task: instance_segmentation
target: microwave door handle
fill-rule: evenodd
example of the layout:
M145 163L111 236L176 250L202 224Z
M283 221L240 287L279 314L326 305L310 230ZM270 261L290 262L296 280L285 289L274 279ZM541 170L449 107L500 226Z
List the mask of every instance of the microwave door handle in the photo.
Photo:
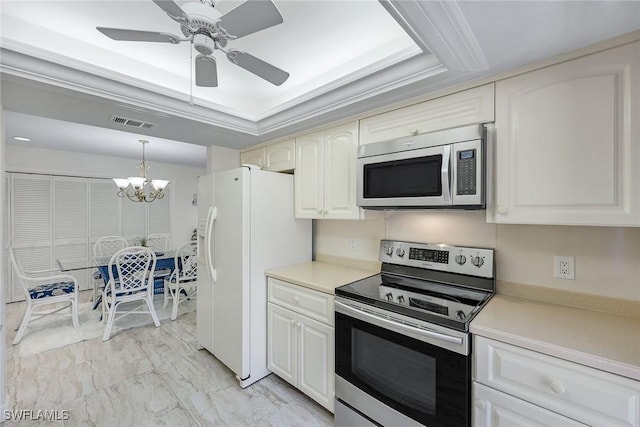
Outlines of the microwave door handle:
M452 204L452 196L451 194L452 190L450 169L451 171L451 154L452 146L450 145L443 146L441 175L442 189L442 193L443 203L450 205Z

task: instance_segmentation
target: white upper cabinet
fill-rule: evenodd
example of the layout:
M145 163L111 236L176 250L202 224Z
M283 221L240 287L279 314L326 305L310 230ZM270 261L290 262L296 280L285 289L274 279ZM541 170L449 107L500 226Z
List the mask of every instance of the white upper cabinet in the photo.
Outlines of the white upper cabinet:
M241 164L249 164L258 166L262 169L276 172L289 171L295 169L295 139L289 140L246 151L241 153Z
M495 211L495 222L506 223L607 225L640 225L640 42L635 42L496 82L495 194L495 204L488 209L488 219L492 220Z
M295 139L289 140L274 144L264 147L265 153L264 158L266 163L265 168L270 171L287 171L295 169Z
M494 83L485 85L388 112L373 116L360 120L360 145L430 132L455 127L494 121Z
M266 164L265 159L265 148L263 147L258 148L243 152L240 155L240 163L243 165L247 164L250 165L254 165L260 167L261 169L265 167Z
M358 131L357 122L351 123L300 137L296 139L295 199L295 217L300 218L325 219L359 219L361 210L356 206L356 160L358 140Z

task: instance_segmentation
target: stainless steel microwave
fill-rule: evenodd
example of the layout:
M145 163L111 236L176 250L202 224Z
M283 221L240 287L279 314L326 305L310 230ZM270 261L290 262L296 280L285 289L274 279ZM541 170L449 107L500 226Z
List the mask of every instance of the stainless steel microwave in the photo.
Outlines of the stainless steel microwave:
M486 127L482 125L468 126L364 145L359 148L357 162L357 202L359 206L372 209L411 208L446 208L481 209L485 207L486 148Z

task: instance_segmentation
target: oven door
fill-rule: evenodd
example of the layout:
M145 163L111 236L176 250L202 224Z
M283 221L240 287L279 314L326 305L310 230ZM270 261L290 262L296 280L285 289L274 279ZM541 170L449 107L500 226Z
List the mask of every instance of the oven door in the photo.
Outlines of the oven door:
M458 338L454 330L451 336L435 332L435 336L424 340L416 338L411 326L392 327L388 328L383 326L388 319L375 323L365 320L369 313L353 315L352 307L336 302L335 323L335 346L336 398L375 422L384 425L413 425L422 424L432 427L457 426L464 427L470 425L470 380L471 363L469 356L432 344L442 334L445 346L452 346ZM408 328L408 334L402 333L402 327ZM336 427L342 423L336 417ZM466 339L463 348L467 346Z
M450 161L451 145L437 146L359 158L357 162L357 201L359 206L377 207L440 206L448 206L452 204L452 200L450 188Z

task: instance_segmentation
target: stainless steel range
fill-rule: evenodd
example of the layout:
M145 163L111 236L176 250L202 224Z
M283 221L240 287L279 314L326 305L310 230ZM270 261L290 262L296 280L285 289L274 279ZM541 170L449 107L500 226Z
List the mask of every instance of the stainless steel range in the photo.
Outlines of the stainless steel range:
M471 347L468 329L470 322L495 292L494 250L382 240L380 247L381 273L336 289L335 308L336 396L335 423L337 427L359 425L426 425L430 427L451 426L459 427L470 426L471 364Z

